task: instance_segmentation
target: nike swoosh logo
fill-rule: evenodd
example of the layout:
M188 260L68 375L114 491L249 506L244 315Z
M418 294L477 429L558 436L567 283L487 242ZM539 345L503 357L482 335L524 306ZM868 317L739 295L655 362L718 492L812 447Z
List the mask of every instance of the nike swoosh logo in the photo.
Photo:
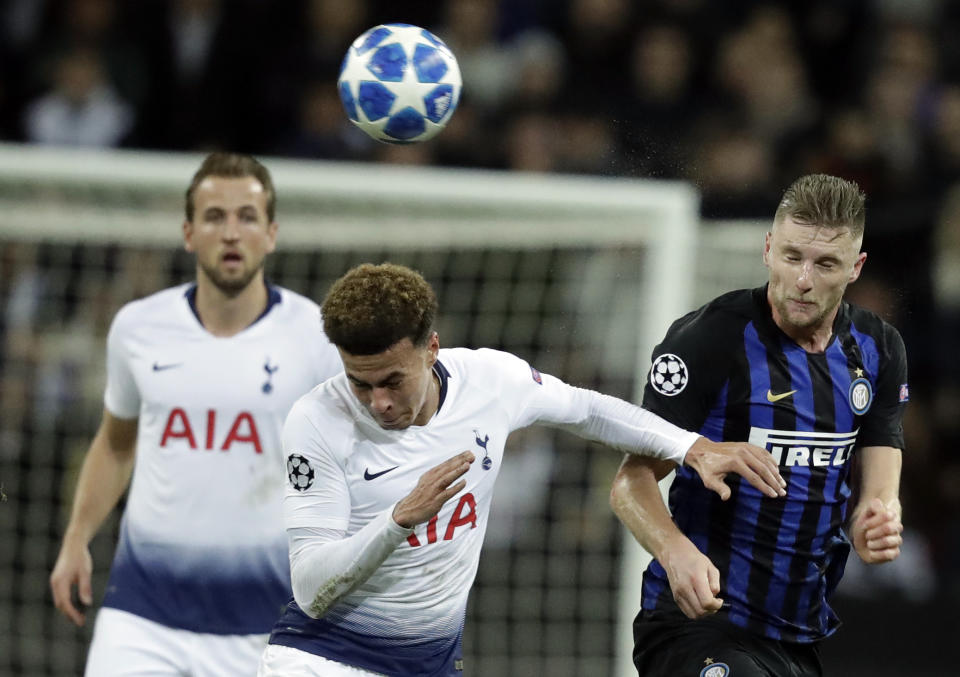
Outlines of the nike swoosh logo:
M166 364L162 365L155 362L153 365L153 371L157 372L181 366L184 363L176 363Z
M766 396L767 400L772 403L783 399L795 394L798 390L792 390L781 394L773 395L772 391L768 390Z
M369 481L377 478L395 469L400 466L395 466L376 473L370 473L368 469L365 469L364 475L364 479Z

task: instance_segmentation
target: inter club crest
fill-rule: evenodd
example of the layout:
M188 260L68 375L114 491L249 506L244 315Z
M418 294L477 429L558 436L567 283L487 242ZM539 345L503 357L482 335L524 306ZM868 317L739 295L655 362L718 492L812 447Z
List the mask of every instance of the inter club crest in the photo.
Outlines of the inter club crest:
M730 674L730 669L727 664L720 662L712 663L703 668L700 673L700 677L728 677Z
M853 381L850 386L848 399L852 410L858 415L862 415L868 411L872 403L873 394L870 382L865 378L860 377Z

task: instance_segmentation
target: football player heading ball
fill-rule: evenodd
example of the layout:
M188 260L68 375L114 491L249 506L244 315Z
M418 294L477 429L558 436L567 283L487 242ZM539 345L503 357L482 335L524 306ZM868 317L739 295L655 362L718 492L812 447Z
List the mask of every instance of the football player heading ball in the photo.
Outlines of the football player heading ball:
M257 674L261 677L396 675L452 675L462 669L460 646L467 597L476 572L496 478L501 468L505 441L511 431L535 423L559 427L633 454L649 454L693 468L710 488L730 492L722 480L728 471L745 475L763 493L774 498L783 490L770 455L745 443L716 444L669 424L628 402L570 385L538 371L513 354L493 350L441 349L433 327L437 304L433 288L417 273L403 266L363 264L335 282L323 304L324 331L338 349L345 369L297 401L284 425L283 448L289 462L284 518L288 533L294 597L275 626Z

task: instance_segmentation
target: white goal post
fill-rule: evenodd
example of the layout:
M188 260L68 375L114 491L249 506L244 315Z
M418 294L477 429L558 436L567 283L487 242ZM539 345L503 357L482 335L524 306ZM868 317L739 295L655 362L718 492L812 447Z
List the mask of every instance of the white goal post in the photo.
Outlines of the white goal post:
M639 402L652 349L675 318L693 308L704 279L697 261L701 245L698 192L688 183L599 177L548 175L372 164L310 162L265 158L278 190L279 251L351 256L407 255L422 262L434 257L467 262L471 251L483 252L485 265L497 261L497 252L510 252L509 270L488 284L484 268L471 272L469 292L484 299L472 308L482 316L485 307L497 308L498 336L510 335L511 309L526 292L537 296L517 317L540 312L553 294L553 280L603 279L591 295L579 299L580 307L606 304L604 320L630 329L601 336L605 323L597 329L596 351L629 350L632 394ZM70 255L57 247L176 249L179 245L184 190L200 163L202 155L45 148L0 143L0 246L22 243L53 247L53 258ZM631 621L639 606L643 553L625 533L619 588L612 597L618 619L615 654L606 667L618 677L635 674L630 661ZM43 516L45 508L16 484L28 480L14 460L0 458L9 478L4 489L21 511ZM562 313L538 329L538 352L548 366L560 349L552 350L551 339L569 342ZM45 617L52 610L32 608L40 592L16 601L0 590L0 616L11 617L13 610ZM39 569L36 580L23 578L22 590L41 589L48 574L43 557L31 561L27 554L19 555L23 570ZM25 538L13 518L0 521L0 538L7 543ZM0 641L0 653L43 644L33 636ZM547 280L532 288L534 273L526 270L541 254L552 262L536 275ZM575 361L591 359L581 345L564 358L575 374L582 373ZM444 276L451 277L456 264L436 264ZM40 634L51 622L23 622ZM497 300L498 288L519 298ZM313 264L309 257L296 260L307 271ZM11 564L0 557L0 579ZM71 641L72 634L57 634L56 641ZM558 270L565 265L591 270ZM107 560L95 564L106 570Z

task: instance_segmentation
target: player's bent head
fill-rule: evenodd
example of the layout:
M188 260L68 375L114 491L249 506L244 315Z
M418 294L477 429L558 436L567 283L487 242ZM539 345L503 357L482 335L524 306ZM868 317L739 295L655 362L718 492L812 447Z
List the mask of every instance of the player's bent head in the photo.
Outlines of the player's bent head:
M435 293L429 283L417 272L402 265L384 263L379 265L362 264L353 268L333 284L322 305L324 331L331 342L341 350L352 355L373 355L382 353L407 337L415 347L425 346L431 336L438 305Z
M207 156L193 177L185 195L185 213L187 221L192 222L195 214L195 197L197 189L204 180L209 177L236 178L253 177L260 183L266 195L266 211L269 222L273 222L275 218L276 204L276 195L271 175L268 169L261 163L251 156L242 154L223 152L214 152Z
M832 228L848 228L854 241L862 238L865 221L865 195L856 183L837 177L824 174L804 175L792 183L784 193L774 216L774 228L789 218L795 223Z

